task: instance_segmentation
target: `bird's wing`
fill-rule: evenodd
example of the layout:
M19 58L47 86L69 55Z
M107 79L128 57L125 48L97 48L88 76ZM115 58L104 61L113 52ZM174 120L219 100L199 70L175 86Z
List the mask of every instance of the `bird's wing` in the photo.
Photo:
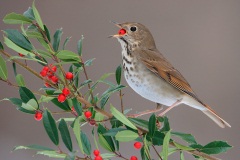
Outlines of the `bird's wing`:
M183 92L186 93L196 99L199 100L189 84L186 80L181 74L178 70L177 70L168 62L166 58L164 58L160 52L156 50L141 50L138 55L138 58L147 68L158 76L165 80L166 82L170 84L174 87Z

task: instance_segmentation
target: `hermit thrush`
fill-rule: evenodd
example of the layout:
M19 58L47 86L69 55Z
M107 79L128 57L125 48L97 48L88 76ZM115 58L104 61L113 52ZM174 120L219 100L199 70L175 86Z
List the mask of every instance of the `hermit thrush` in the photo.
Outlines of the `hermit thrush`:
M221 127L223 128L226 126L231 127L226 121L216 114L216 112L207 105L200 100L196 95L189 84L179 71L172 66L166 58L160 53L156 47L155 42L152 35L148 29L143 25L139 23L126 23L121 24L115 23L120 29L118 34L111 36L117 38L121 45L122 49L122 60L125 79L131 88L140 95L145 98L158 104L169 106L166 110L159 114L159 116L163 116L167 112L174 107L180 104L185 104L196 109L200 110L204 113L209 117ZM142 112L140 115L151 112L156 110Z

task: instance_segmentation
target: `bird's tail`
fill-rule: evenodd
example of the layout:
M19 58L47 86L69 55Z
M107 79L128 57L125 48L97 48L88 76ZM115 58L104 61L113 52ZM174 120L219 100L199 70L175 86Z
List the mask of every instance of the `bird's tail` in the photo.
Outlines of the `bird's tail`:
M207 105L204 106L208 109L204 110L202 110L204 114L205 114L210 118L217 124L222 128L225 128L225 126L230 127L232 126L223 119L215 112Z

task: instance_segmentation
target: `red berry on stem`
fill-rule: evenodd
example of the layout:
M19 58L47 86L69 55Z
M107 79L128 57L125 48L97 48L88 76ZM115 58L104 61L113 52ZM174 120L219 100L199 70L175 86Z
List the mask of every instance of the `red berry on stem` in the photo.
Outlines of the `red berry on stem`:
M52 66L51 70L54 72L58 71L57 70L57 67L56 66Z
M120 35L124 35L126 32L126 30L124 29L120 29L118 33Z
M43 78L44 77L47 75L47 71L43 70L40 72L40 74Z
M62 103L66 100L66 96L63 94L59 94L58 99L58 101Z
M95 156L99 156L100 152L100 151L96 149L96 150L93 151L93 153Z
M44 66L42 70L49 72L47 71L49 71L49 67L45 66Z
M57 83L58 82L58 78L56 76L52 76L51 79L51 80L53 83Z
M34 116L35 120L40 121L42 118L43 117L42 112L37 110L38 111L36 111Z
M86 118L90 118L92 115L93 114L89 111L85 111L87 112L84 112L84 114Z
M18 53L20 57L24 57L24 54Z
M46 82L45 85L45 87L50 87L50 84Z
M71 72L67 72L66 75L66 79L70 80L73 79L73 73Z
M102 160L102 157L100 156L96 156L94 160Z
M135 141L134 146L136 149L140 149L142 146L143 145L139 142L136 142Z
M63 88L62 93L66 96L68 96L70 94L70 90L67 88Z
M135 156L131 156L130 160L137 160L139 159Z

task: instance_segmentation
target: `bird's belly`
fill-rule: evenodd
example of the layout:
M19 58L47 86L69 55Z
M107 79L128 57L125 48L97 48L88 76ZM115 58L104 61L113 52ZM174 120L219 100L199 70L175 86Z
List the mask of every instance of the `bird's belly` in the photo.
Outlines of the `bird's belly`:
M142 73L132 73L124 72L125 78L130 87L136 92L143 97L147 99L156 103L159 103L168 106L170 106L178 100L180 100L183 96L183 95L180 91L176 91L176 89L162 79L151 72L147 70L145 70L145 72L141 74Z

